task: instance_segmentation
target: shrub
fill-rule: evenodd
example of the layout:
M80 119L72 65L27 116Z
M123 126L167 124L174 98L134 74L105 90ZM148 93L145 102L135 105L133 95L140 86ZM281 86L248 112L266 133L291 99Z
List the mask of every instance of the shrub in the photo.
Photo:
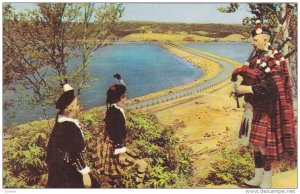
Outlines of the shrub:
M45 122L37 122L24 125L11 129L10 139L4 139L3 150L3 173L4 171L3 180L3 184L5 188L30 188L43 187L40 182L44 177L47 172L47 167L45 162L46 156L46 145L49 135L50 135L50 131Z
M183 41L195 41L193 37L185 37L184 36Z
M128 120L129 140L133 146L139 150L139 154L143 156L150 165L148 177L147 175L145 187L178 187L175 183L184 177L186 181L190 175L192 177L192 163L191 154L186 147L179 146L179 141L175 134L174 130L172 128L161 125L155 116L149 113L147 114L141 114L141 112L131 112Z
M207 182L215 184L217 185L226 184L237 184L243 182L251 177L253 172L253 157L249 147L242 146L233 148L231 146L227 148L226 148L222 154L223 158L219 160L212 164L212 169L209 174L207 178Z

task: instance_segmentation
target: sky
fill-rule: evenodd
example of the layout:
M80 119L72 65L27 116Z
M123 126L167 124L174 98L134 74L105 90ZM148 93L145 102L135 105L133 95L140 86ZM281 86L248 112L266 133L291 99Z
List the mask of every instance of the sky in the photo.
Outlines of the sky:
M228 4L200 3L153 3L149 4L143 3L138 4L136 3L130 3L125 5L125 12L122 20L145 20L149 21L172 22L195 23L230 23L241 24L244 17L252 15L246 10L246 4L241 5L242 9L235 13L222 13L218 11L218 8L228 6Z
M228 6L228 3L180 3L124 3L125 11L123 17L120 19L123 21L145 21L168 22L193 23L213 23L236 24L242 24L242 19L248 16L251 17L251 13L247 9L247 4L241 4L240 8L237 12L233 13L222 13L218 11L218 8ZM35 3L11 3L16 9L16 11L21 11L25 9L32 9L36 7Z

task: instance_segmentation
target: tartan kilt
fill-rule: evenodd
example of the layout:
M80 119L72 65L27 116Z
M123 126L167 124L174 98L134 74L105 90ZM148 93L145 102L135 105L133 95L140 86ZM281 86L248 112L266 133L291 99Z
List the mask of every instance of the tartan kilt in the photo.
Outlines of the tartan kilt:
M112 142L109 138L109 137L106 132L101 132L99 137L97 141L97 145L96 152L93 156L95 163L95 171L100 174L103 174L109 176L122 176L128 168L128 167L133 166L140 157L137 154L132 151L127 147L126 146L125 160L124 164L120 164L118 160L118 155L114 155L113 152L114 152L114 148Z
M267 159L276 160L280 159L283 155L284 150L283 148L282 135L282 131L280 130L271 130L273 129L271 120L271 116L268 112L261 110L254 109L253 114L252 128L251 129L250 140L249 140L251 144L259 146L262 146L266 148L266 151L265 156Z

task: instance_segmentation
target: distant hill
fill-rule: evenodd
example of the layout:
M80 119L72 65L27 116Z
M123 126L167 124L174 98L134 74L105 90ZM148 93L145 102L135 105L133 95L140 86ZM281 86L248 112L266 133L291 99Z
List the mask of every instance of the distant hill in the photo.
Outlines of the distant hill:
M130 34L126 36L119 39L120 42L126 42L155 41L166 42L170 41L175 42L213 42L211 41L236 42L247 41L242 34L232 34L225 37L215 38L204 36L192 34L183 33L171 33L173 34L165 33L150 33L146 32L144 33L138 33Z
M130 34L120 39L121 43L123 41L127 42L152 41L159 41L164 42L169 41L182 42L189 41L204 42L215 41L215 38L212 38L204 36L198 36L198 35L182 33L178 34L174 34L156 33L146 33L148 32L144 33Z
M185 33L189 34L194 35L204 36L212 38L224 38L232 34L242 34L249 33L250 29L249 27L241 25L219 24L207 24L185 23L163 23L159 22L139 21L124 21L116 28L118 29L114 32L117 36L122 37L126 36L130 34L147 33L164 33L168 34L177 33Z

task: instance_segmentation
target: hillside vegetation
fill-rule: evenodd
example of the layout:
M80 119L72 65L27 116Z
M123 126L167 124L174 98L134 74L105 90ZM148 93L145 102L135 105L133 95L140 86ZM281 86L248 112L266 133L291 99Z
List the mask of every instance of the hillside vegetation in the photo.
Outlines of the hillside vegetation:
M203 36L211 38L223 38L232 34L239 34L247 36L250 30L250 28L246 26L241 25L219 24L203 24L171 23L149 22L128 21L120 23L117 28L115 32L114 32L117 36L122 37L132 34L149 33L177 34L181 33L185 33L191 35Z
M189 177L193 175L191 153L188 148L179 144L179 140L174 133L174 129L170 127L164 126L158 123L156 117L151 114L133 111L128 111L127 116L128 121L127 125L128 134L127 141L131 148L145 159L150 165L148 172L145 178L145 187L150 188L180 188L189 186ZM4 188L43 188L47 182L47 166L45 162L46 154L46 146L51 131L46 120L27 123L7 130L7 138L4 139L3 162L3 182ZM83 113L80 117L81 125L84 130L84 137L87 147L87 151L86 160L89 166L94 167L92 155L96 147L96 141L99 136L99 129L103 129L104 125L103 121L104 115L104 110L94 109ZM134 188L135 186L133 173L129 169L124 176L116 180L117 187L128 188ZM107 179L97 173L95 173L102 187L108 187ZM53 126L54 122L52 119L49 124Z

